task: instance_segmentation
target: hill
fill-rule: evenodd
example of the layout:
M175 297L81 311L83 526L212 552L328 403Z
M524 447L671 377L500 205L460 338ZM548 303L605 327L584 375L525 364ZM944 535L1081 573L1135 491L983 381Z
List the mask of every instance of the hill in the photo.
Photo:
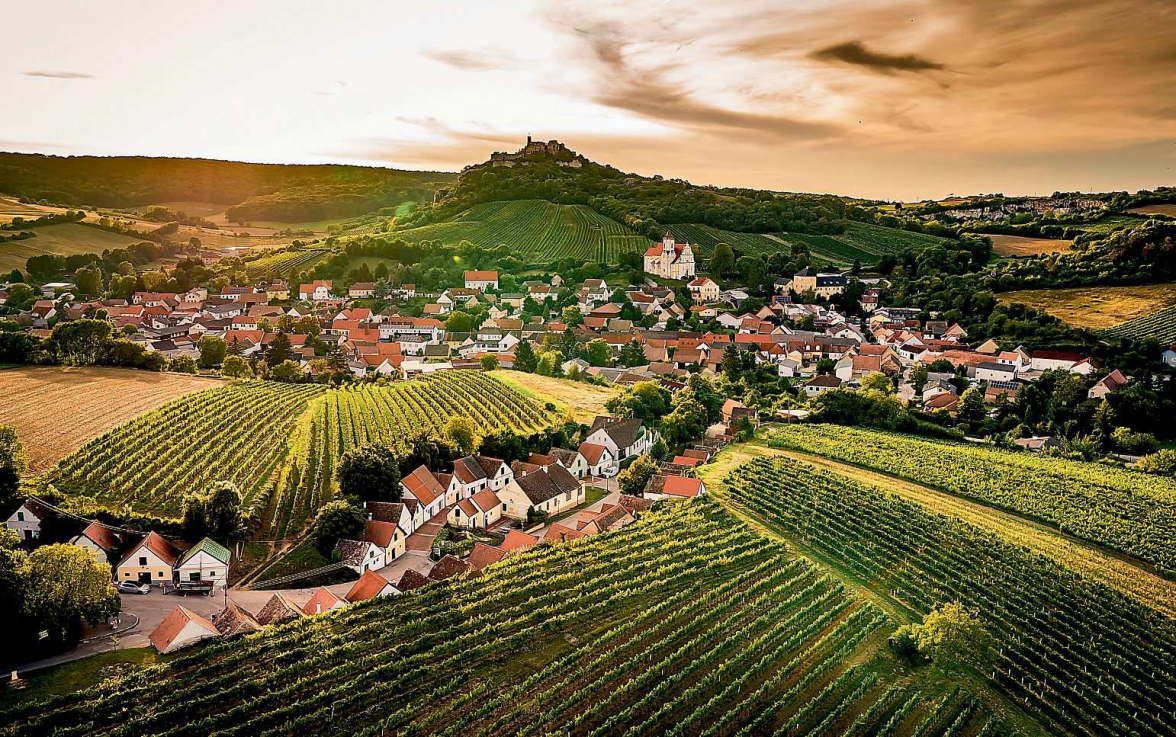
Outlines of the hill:
M1109 329L1121 324L1150 316L1158 311L1176 304L1176 284L1164 283L1145 285L1077 287L1071 288L1018 290L999 294L998 299L1005 304L1020 303L1049 314L1070 325L1095 330Z
M23 198L70 206L126 208L165 202L217 203L229 206L226 215L230 221L261 220L300 222L355 216L408 201L430 200L435 190L454 179L454 174L342 165L273 165L197 159L134 157L63 157L34 154L0 153L0 191Z

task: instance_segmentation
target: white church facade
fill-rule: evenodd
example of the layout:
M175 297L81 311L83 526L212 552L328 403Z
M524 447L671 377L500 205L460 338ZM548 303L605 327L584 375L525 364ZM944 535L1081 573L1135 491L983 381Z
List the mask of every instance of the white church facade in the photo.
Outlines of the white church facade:
M689 243L676 243L672 234L667 231L663 237L661 245L652 247L644 253L644 271L663 278L682 280L694 278L696 265L693 252Z

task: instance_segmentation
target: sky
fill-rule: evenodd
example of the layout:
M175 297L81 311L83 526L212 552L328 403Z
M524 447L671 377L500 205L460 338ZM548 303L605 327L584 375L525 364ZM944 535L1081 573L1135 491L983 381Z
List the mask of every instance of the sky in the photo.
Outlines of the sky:
M592 159L627 171L684 178L697 183L910 200L954 194L1129 190L1176 184L1176 3L1171 0L699 0L592 0L433 0L427 3L283 0L107 2L45 0L6 6L6 54L0 57L0 150L57 154L188 156L276 163L346 163L448 171L521 146L527 136L559 140Z

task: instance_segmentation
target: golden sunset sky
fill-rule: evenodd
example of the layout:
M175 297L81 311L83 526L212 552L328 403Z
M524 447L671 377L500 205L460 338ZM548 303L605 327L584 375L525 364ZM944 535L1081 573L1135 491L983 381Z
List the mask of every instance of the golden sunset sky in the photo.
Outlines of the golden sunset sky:
M394 2L122 1L105 2L11 2L4 5L5 51L0 60L0 150L60 154L191 156L275 163L350 163L448 171L519 146L526 135L560 139L588 157L630 171L718 184L902 199L997 191L1013 194L1147 188L1176 182L1176 3L1171 0L898 0L563 2L545 0Z

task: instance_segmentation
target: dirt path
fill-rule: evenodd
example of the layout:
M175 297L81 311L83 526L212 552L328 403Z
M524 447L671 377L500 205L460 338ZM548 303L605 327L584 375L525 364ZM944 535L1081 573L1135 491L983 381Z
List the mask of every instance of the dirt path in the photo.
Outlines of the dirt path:
M1045 555L1090 579L1100 582L1169 617L1176 617L1176 582L1161 577L1121 556L1068 536L1050 527L1024 519L1014 514L966 500L925 486L819 456L794 451L773 449L760 445L744 445L706 470L709 489L731 468L755 456L780 455L803 461L862 483L879 487L938 512L954 516L977 527L994 533L1009 541Z

